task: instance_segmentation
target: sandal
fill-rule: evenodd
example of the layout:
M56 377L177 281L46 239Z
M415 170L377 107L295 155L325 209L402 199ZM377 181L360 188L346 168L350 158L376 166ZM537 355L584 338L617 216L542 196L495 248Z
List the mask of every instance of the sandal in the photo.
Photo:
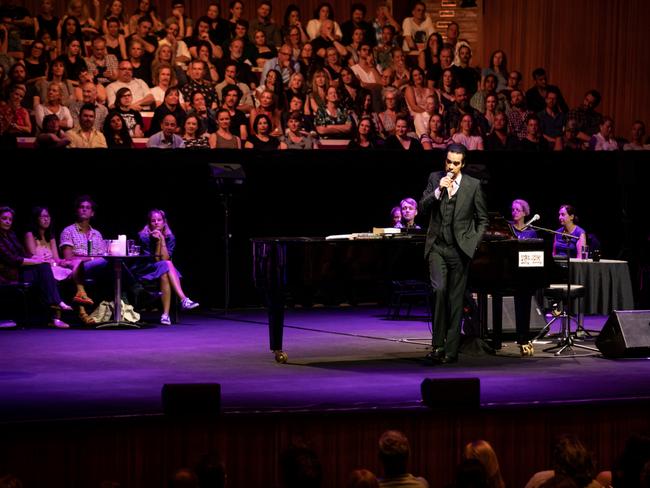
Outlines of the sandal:
M92 325L96 324L96 322L94 318L93 318L89 315L87 313L83 307L80 307L79 317L84 324L87 325Z
M89 298L87 294L84 292L80 291L78 292L77 292L73 299L73 302L84 305L92 305L94 304L93 300Z

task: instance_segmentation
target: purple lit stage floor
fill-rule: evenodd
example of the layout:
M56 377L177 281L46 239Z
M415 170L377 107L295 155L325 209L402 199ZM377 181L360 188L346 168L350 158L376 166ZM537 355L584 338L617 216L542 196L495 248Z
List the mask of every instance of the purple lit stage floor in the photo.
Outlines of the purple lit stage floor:
M183 316L181 325L134 330L62 330L36 329L0 331L0 421L73 417L152 414L161 413L160 390L164 383L220 382L223 408L227 412L279 411L297 410L414 408L420 406L420 382L427 377L479 377L481 382L481 403L486 406L525 405L539 403L587 402L650 397L650 361L645 359L611 361L595 355L557 358L539 354L527 359L518 358L516 347L510 342L498 356L461 356L457 364L434 367L423 362L430 334L426 320L387 321L382 317L383 309L363 307L287 311L284 345L289 357L289 364L277 364L268 349L268 332L264 310L234 311L227 317L196 314ZM606 317L591 317L586 327L599 330Z

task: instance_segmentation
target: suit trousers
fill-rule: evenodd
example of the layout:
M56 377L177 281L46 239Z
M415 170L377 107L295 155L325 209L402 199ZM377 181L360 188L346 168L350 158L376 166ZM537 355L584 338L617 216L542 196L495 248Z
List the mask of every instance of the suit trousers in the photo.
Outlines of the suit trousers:
M430 280L433 292L433 339L432 344L434 349L443 348L446 356L453 357L457 356L460 343L460 335L464 293L466 289L470 258L463 253L457 245L435 242L429 255Z

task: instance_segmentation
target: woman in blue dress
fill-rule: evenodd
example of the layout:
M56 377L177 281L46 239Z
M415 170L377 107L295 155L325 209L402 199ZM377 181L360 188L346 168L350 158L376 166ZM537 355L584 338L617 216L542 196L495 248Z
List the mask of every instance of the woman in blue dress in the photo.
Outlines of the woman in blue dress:
M575 236L572 238L567 236L555 235L553 247L553 256L567 256L574 258L581 256L583 247L586 247L586 235L585 230L578 226L578 218L574 207L568 204L564 204L560 206L558 217L561 227L556 231Z
M137 234L143 255L155 257L153 261L143 261L135 265L132 270L137 279L147 281L160 280L160 288L162 295L163 312L161 316L160 323L164 325L172 325L169 315L172 289L181 301L181 306L184 310L196 308L200 305L188 298L183 291L180 281L180 274L173 264L171 258L175 248L175 237L167 224L165 212L154 208L148 215L148 224Z

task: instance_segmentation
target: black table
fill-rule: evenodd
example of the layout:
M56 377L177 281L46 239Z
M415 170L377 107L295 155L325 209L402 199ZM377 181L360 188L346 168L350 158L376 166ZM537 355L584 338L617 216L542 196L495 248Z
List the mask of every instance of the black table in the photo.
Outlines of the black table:
M571 259L571 266L572 282L577 284L584 285L586 294L582 299L581 310L583 314L607 315L614 310L630 310L634 308L632 285L627 261L605 259L595 262L593 260Z

